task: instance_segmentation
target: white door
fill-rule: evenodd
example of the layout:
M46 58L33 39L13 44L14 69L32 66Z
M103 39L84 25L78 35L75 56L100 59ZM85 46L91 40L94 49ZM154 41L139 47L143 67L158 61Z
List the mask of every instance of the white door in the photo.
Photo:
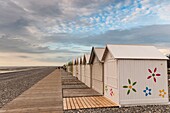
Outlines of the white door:
M104 96L116 103L119 104L119 98L118 83L118 78L117 71L116 60L109 60L105 62L104 65Z

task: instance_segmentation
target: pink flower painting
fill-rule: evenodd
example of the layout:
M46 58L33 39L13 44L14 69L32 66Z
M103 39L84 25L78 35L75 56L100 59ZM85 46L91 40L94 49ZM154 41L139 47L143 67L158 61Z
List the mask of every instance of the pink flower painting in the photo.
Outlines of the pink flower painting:
M151 75L150 75L146 78L149 79L153 78L154 82L156 83L157 80L156 79L157 76L161 76L161 74L157 73L157 68L155 68L153 72L151 71L153 70L149 69L148 70Z

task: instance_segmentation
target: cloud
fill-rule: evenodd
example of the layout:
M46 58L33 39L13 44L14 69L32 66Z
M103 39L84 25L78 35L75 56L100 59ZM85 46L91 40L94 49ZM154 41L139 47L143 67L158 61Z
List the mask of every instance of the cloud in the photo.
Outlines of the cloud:
M44 45L45 42L41 42L37 44L33 44L34 40L31 41L33 42L28 42L26 39L26 41L21 38L14 37L12 38L7 35L2 35L0 38L0 52L12 52L27 53L33 53L37 54L48 53L58 53L73 54L80 53L77 51L71 50L68 48L63 48L59 47L52 49L49 48L49 45Z
M150 44L158 46L162 49L170 47L169 44L169 33L170 27L169 12L169 4L168 0L155 0L157 1L149 0L103 0L55 0L51 1L41 0L0 0L0 52L5 54L10 53L18 60L24 61L24 59L28 59L25 61L43 62L47 64L55 62L63 63L74 57L82 55L84 53L90 52L91 46L103 46L108 43L119 44ZM18 53L20 55L13 55L14 53ZM2 58L6 57L1 55L1 59Z
M165 44L169 44L170 40L168 37L170 36L170 31L169 33L170 27L170 25L152 25L150 26L144 26L142 27L125 30L110 30L102 34L88 37L82 38L81 38L78 36L69 36L69 34L59 35L57 35L55 36L59 38L51 37L45 38L45 41L48 42L52 42L56 43L59 42L68 46L72 44L79 45L89 46L98 45L104 45L108 43L121 44L150 44L161 45L163 42L165 47L169 45L165 45Z
M17 56L20 58L24 58L25 59L30 58L32 57L24 56Z
M100 45L109 43L120 44L150 44L160 46L164 46L164 47L168 46L170 39L168 38L170 35L169 31L170 29L170 25L154 25L150 26L146 26L138 28L126 30L111 30L107 32L106 33L99 36L95 36L91 42L94 43L100 44ZM162 44L164 45L159 45Z

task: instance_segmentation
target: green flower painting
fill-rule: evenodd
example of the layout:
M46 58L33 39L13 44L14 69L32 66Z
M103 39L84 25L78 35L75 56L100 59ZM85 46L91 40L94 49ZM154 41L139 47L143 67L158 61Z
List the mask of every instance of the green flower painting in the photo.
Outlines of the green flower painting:
M122 87L128 89L127 91L127 95L129 95L131 91L136 92L137 92L135 88L133 87L135 86L137 82L133 82L133 84L129 78L128 80L128 84L130 85L126 85Z

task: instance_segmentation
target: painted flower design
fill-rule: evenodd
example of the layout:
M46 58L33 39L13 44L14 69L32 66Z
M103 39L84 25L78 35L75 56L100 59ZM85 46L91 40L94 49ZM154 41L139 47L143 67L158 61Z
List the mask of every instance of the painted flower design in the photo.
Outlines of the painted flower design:
M114 94L111 88L110 90L110 95L113 96Z
M128 88L127 94L128 96L131 90L135 92L136 92L136 89L133 88L134 84L135 86L137 82L133 82L132 84L130 79L128 79L128 81L129 85L127 86L123 86L123 88Z
M156 82L156 76L161 76L161 74L157 73L156 74L157 69L156 67L152 73L151 69L148 69L149 73L150 73L152 74L148 76L147 79L153 78L154 82Z
M164 90L164 89L158 91L161 93L158 95L161 96L163 99L166 94L167 94Z
M151 88L150 90L147 86L145 90L142 91L145 93L145 96L151 95Z
M107 92L108 91L108 87L106 85L105 87L105 91Z

